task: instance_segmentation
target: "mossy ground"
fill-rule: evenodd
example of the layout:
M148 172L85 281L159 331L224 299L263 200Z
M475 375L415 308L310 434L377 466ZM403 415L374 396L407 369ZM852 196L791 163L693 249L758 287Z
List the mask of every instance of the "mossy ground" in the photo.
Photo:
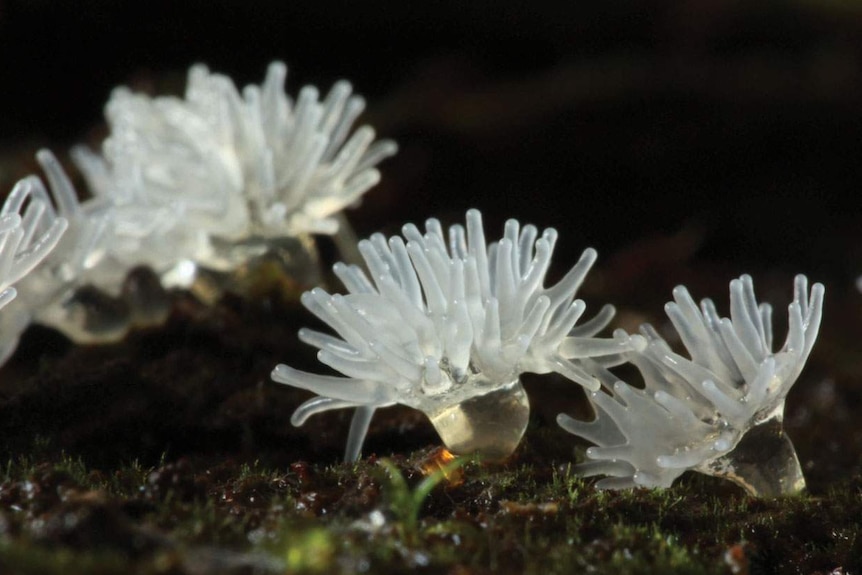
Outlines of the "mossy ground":
M399 408L382 410L374 420L362 460L355 465L339 464L349 413L316 417L299 430L289 425L289 413L307 394L268 381L268 373L279 360L311 368L314 354L296 343L295 328L310 320L290 298L225 296L216 306L204 306L188 294L175 293L172 315L163 327L133 332L122 343L78 348L48 329L31 329L4 374L0 418L5 466L0 482L0 573L543 573L825 573L862 571L862 480L859 445L862 433L853 416L859 405L859 388L835 381L859 382L853 368L826 371L834 358L844 353L836 331L826 331L811 364L792 393L786 421L809 479L809 493L776 501L751 498L730 483L688 473L672 489L602 492L570 472L585 447L553 424L557 410L589 417L578 387L552 377L526 380L534 412L523 443L510 461L496 465L467 462L423 497L412 496L434 466L438 442L430 425L417 412Z

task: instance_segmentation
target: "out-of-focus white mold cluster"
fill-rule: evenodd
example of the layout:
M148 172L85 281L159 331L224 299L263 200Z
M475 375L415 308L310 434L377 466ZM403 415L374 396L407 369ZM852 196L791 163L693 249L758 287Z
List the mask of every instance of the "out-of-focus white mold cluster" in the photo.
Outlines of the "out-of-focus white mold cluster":
M40 160L48 163L48 177L51 184L56 190L56 208L41 179L34 176L27 177L16 184L6 199L0 212L0 309L0 364L4 363L17 346L18 339L39 309L39 305L51 297L61 281L45 281L43 269L38 267L54 250L69 226L69 217L74 217L77 204L73 189L50 156L40 155ZM76 265L71 260L75 254L68 254L70 267ZM54 258L55 266L63 266L59 262L55 252ZM70 270L64 269L58 273L65 273Z
M83 172L94 195L112 204L109 256L128 267L144 263L163 273L185 260L210 269L226 271L244 263L250 255L265 251L270 241L311 233L332 234L338 230L337 213L354 203L381 178L375 165L396 152L396 144L387 140L375 142L375 132L370 126L352 127L366 105L346 81L337 82L324 99L313 85L303 87L295 101L283 91L288 68L283 63L273 62L262 85L249 85L240 92L229 78L197 64L190 69L185 97L152 97L122 88L115 89L105 109L111 133L103 143L101 156L81 146L72 151L75 160Z
M47 206L42 217L57 216L69 225L63 245L32 272L18 299L0 320L9 353L22 330L33 320L55 327L79 343L109 342L121 338L132 326L160 323L170 310L164 287L190 287L202 273L227 274L272 251L302 280L319 278L311 233L335 234L343 217L338 212L355 202L380 179L375 165L397 151L393 141L376 141L372 127L352 127L366 105L346 81L339 81L322 100L315 87L302 87L296 102L284 92L286 65L273 62L262 85L248 86L240 93L231 80L200 65L191 67L185 97L150 97L117 87L105 108L110 132L98 154L80 145L71 154L87 180L91 197L80 201L57 160L46 150L37 154L49 186L33 176L19 183L9 202Z

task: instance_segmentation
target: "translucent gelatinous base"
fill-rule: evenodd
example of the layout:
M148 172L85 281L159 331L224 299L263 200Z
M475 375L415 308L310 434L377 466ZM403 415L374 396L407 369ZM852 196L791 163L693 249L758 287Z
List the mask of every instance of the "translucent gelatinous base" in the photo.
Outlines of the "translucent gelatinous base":
M160 325L166 321L171 311L171 300L169 295L162 285L158 276L153 270L147 267L137 267L132 269L126 277L122 289L122 298L128 306L130 311L130 324L135 327L147 327Z
M794 448L789 438L784 431L781 420L775 417L750 429L733 450L724 456L706 463L700 471L730 480L738 484L751 495L763 497L770 497L796 494L805 489L805 480Z
M124 279L119 296L114 296L91 285L78 287L54 303L39 310L35 316L36 321L58 329L78 344L103 344L119 341L134 327L146 327L162 324L170 313L171 301L169 295L161 285L158 277L150 268L136 267L131 270Z
M187 288L204 303L213 304L223 295L228 292L250 297L270 296L278 294L294 302L303 291L323 283L319 260L314 241L309 237L268 239L256 238L232 244L215 245L221 255L215 262L215 267L185 263L194 266L193 273L183 272L192 280L179 287ZM173 269L170 274L177 275Z
M90 285L86 285L75 290L70 297L56 307L48 317L42 317L38 319L61 331L76 343L87 344L109 343L118 341L124 337L130 327L130 319L131 313L127 304L119 297L114 297Z
M529 404L527 396L520 382L517 380L502 387L497 386L487 393L473 396L461 402L447 405L438 410L425 411L447 448L457 455L465 455L476 454L487 460L501 460L507 458L517 447L526 428L529 416Z

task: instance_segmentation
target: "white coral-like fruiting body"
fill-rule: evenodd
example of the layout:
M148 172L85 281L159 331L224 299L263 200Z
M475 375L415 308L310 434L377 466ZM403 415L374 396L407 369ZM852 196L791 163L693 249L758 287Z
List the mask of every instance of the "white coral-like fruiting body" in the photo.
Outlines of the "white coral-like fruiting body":
M302 87L296 102L283 91L287 69L282 62L272 62L262 85L246 86L241 95L229 77L211 73L203 64L190 68L185 97L151 97L120 88L114 91L105 111L111 131L100 156L82 148L75 149L74 157L87 178L94 195L107 199L114 205L114 257L154 265L158 271L175 264L177 256L213 269L229 269L240 263L245 253L231 254L229 246L256 239L291 237L306 233L334 233L339 225L334 215L355 202L380 179L375 165L396 151L394 142L374 140L374 130L366 125L350 132L365 103L344 80L337 83L323 100L314 86Z
M18 296L16 304L30 299L44 287L33 272L54 249L67 229L69 223L66 218L58 215L41 181L33 175L18 182L5 201L0 213L0 308L4 308ZM28 308L24 313L16 312L14 308L8 308L0 312L0 365L4 362L14 350L20 335L29 323L36 311ZM63 202L76 201L66 195L59 195L58 200ZM57 174L50 171L49 178L55 178Z
M626 384L606 370L599 370L604 390L589 394L597 416L593 422L583 422L561 414L558 421L565 429L596 444L585 452L589 461L575 467L584 476L606 475L597 485L602 488L669 487L677 476L690 469L731 479L755 495L771 495L797 492L805 486L795 453L781 426L786 395L799 375L815 341L821 321L824 287L816 283L809 292L807 279L801 275L795 278L793 302L789 306L789 330L781 350L774 353L770 305L756 303L751 277L745 275L730 283L730 319L720 318L712 301L704 299L699 309L685 287L677 287L666 311L690 357L679 356L648 324L642 330L650 343L644 352L629 352L626 357L639 368L645 383L643 390Z
M157 310L152 293L163 296L162 288L146 291L141 281L135 281L142 273L129 278L129 265L114 258L116 220L114 205L102 198L91 198L80 202L72 183L57 160L49 150L40 150L36 157L45 172L45 182L34 175L24 179L14 188L7 202L8 210L34 210L29 206L39 206L36 229L48 229L59 220L66 226L62 242L19 282L19 297L6 308L0 322L0 327L9 338L9 348L13 349L18 335L31 323L36 322L56 328L75 341L81 343L105 342L120 339L134 323L141 324L152 323L156 316L163 320L166 305ZM124 300L130 288L136 308Z
M339 337L308 329L300 330L300 339L320 349L317 359L347 377L310 374L281 364L271 374L274 380L319 394L298 408L291 421L300 426L310 415L334 409L357 407L345 458L357 459L372 413L378 408L400 403L426 412L449 448L457 452L477 452L503 458L516 447L526 424L527 400L518 380L521 372L561 373L589 388L598 390L598 380L582 368L581 358L617 354L632 347L632 339L621 333L613 339L592 338L610 322L614 310L607 305L593 320L575 327L586 306L574 296L596 258L595 250L586 249L580 260L554 287L543 286L558 234L549 228L539 236L536 227L508 220L503 238L487 247L480 212L469 210L466 228L453 224L446 235L438 219L428 219L424 234L412 223L403 227L403 235L388 239L379 233L358 244L371 278L358 267L338 264L333 268L350 293L331 295L319 287L303 295L302 302L309 310L335 330Z

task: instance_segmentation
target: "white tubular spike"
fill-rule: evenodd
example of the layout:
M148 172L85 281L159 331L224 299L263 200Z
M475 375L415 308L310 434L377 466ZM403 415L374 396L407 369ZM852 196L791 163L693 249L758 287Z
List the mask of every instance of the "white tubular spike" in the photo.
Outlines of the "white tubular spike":
M812 287L808 308L804 317L805 345L802 355L802 361L806 360L810 353L818 334L822 318L822 312L825 289L822 283L815 283Z
M378 382L363 381L345 378L312 374L293 369L283 364L279 364L272 372L271 377L274 381L308 390L323 396L355 403L366 403L363 398L375 403L386 404L393 394L386 386Z
M425 221L426 231L426 235L424 236L429 245L426 247L436 253L446 253L446 241L440 221L435 218L430 218Z
M424 250L417 244L408 240L407 247L407 251L410 256L420 281L427 304L430 313L435 314L444 315L446 311L446 302L444 294L432 267L425 254Z
M509 265L513 271L509 275L514 278L520 275L520 253L519 249L520 229L520 223L514 219L508 219L504 225L504 235L501 241L506 240L510 245L509 258Z
M793 301L799 303L800 307L800 311L803 316L808 315L808 280L806 276L801 274L799 274L794 277L794 286Z
M398 148L397 143L387 140L374 142L370 145L355 168L354 172L358 174L368 173L372 171L377 172L374 167L384 160L397 154Z
M653 396L656 403L664 407L677 422L683 425L695 425L698 421L686 402L669 394L663 390L659 390Z
M544 332L550 340L558 340L562 343L565 336L573 331L574 325L583 314L586 306L582 300L575 300L569 307L564 314L561 315L558 320L552 322L540 328L540 332ZM592 331L584 330L584 334L594 334L601 330ZM546 313L546 318L550 316Z
M522 277L526 275L529 268L533 263L534 258L533 253L538 248L537 239L538 231L536 227L532 225L525 225L522 231L518 243L518 259L520 266L517 273Z
M751 287L751 278L745 281L746 275L741 278L730 283L730 294L732 327L744 349L747 350L749 357L762 358L765 354L764 345L755 323L749 312L756 307L756 301L747 301L748 297L754 298L753 290L749 295Z
M438 244L437 239L427 244L423 251L431 268L435 281L439 286L445 290L445 287L449 285L450 281L449 275L451 268L450 264L451 260L447 255L442 243ZM432 248L430 244L434 244Z
M551 370L557 372L581 385L586 389L592 391L598 391L601 386L599 381L595 376L571 361L561 357L558 357L549 359L549 363L552 367Z
M500 241L498 245L498 253L495 278L496 298L499 303L498 309L500 313L501 327L501 336L505 338L511 337L514 332L513 328L518 320L521 310L515 299L515 288L514 269L512 263L512 242L507 238Z
M697 356L697 360L710 370L718 374L723 378L729 378L738 379L741 375L731 356L727 346L723 340L721 325L722 321L712 300L706 298L701 301L701 308L708 339L710 343L699 346L703 353Z
M368 342L372 350L377 353L381 362L391 367L404 382L408 382L417 381L421 376L421 371L416 355L400 348L384 340Z
M0 278L9 278L8 283L12 283L18 279L13 274L13 268L18 250L24 233L21 227L21 219L16 215L10 222L14 225L0 234ZM9 220L7 220L7 225L9 224Z
M714 381L708 379L701 384L703 394L715 407L718 412L726 417L732 417L737 418L745 416L745 406L740 404L738 399L732 399L725 393L720 390Z
M372 143L375 136L374 131L368 127L362 127L348 140L336 157L333 163L332 168L333 173L338 175L334 180L342 185L355 170L368 147ZM325 152L321 151L321 157L325 156Z
M26 251L22 252L15 262L13 269L13 275L17 278L22 278L33 270L55 247L59 242L68 226L67 220L60 218L51 223L50 227L43 235L36 239L31 241ZM22 242L19 245L28 245Z
M374 247L371 241L367 240L363 240L358 243L358 248L368 268L371 275L371 279L379 292L382 279L389 276L391 272L388 265L383 260L378 252Z
M347 441L344 458L345 462L350 463L355 462L360 456L362 446L376 408L373 406L359 406L356 411L352 419Z
M724 343L741 375L743 379L748 380L752 379L756 375L759 365L746 345L739 336L739 330L734 329L735 325L729 319L725 319L720 323L719 327Z
M309 417L332 410L354 407L357 405L352 402L339 400L327 397L316 396L300 405L293 413L290 420L292 425L297 427L301 426L307 421Z
M7 305L13 300L14 300L17 294L15 288L10 287L0 291L0 310ZM0 340L4 348L5 348L9 341L4 341ZM9 356L6 354L1 354L5 357Z
M694 467L704 459L704 453L700 451L683 451L671 455L661 455L656 458L656 463L658 467L666 469L684 469Z
M487 251L487 244L485 240L481 214L478 210L472 209L467 211L467 231L468 243L471 254L475 260L479 278L479 283L481 292L483 299L490 295L490 270Z
M605 304L595 316L579 326L572 327L568 334L570 337L583 337L590 333L597 333L605 329L611 322L616 312L614 306L610 304Z
M74 155L92 188L92 195L111 206L112 216L109 232L116 240L103 247L109 259L128 267L145 263L165 274L183 260L221 272L230 271L246 262L249 243L267 244L311 233L337 233L339 226L338 212L353 204L381 178L375 166L398 149L391 141L374 142L375 132L371 127L354 125L365 104L345 81L337 82L323 100L315 87L301 87L295 103L284 91L287 68L281 61L269 64L263 84L238 89L230 79L199 65L190 68L185 98L144 96L123 88L115 90L105 109L110 132L102 147L102 157L79 149ZM55 159L39 155L57 195L58 212L71 218L78 204ZM155 220L159 225L146 227Z
M560 346L560 354L568 359L579 359L616 354L631 350L632 346L629 340L620 340L596 338L570 338L565 339Z
M40 227L42 227L43 219L47 219L49 222L54 218L49 214L50 206L43 199L32 198L30 203L27 207L20 223L23 233L21 240L22 245L29 245L34 241L34 237Z
M0 242L6 243L7 239L7 235L22 227L22 219L20 215L16 213L11 213L0 216L0 234L2 234ZM10 250L4 250L0 247L0 253L5 253Z
M524 297L535 292L544 280L546 274L550 263L551 253L551 249L549 244L546 239L540 239L535 244L535 250L536 254L534 258L526 264L527 268L520 272L522 277L521 287L519 287L520 297Z
M401 280L399 284L401 288L405 293L410 301L418 308L422 308L422 293L421 286L411 261L405 244L402 238L398 237L391 238L389 244L395 260L399 276Z
M412 242L420 246L423 246L425 241L423 236L417 227L413 223L409 223L402 226L402 235L407 242Z
M81 271L76 265L76 257L90 230L86 221L77 221L81 214L75 191L56 158L47 149L37 152L37 159L44 169L49 183L48 189L37 176L29 176L17 182L0 209L0 307L5 306L17 296L19 300L12 310L7 310L0 339L0 366L11 356L23 331L46 310L55 308L61 304L57 299L71 290ZM69 226L69 219L56 213L53 203L57 204L64 213L75 218L75 223L82 228L59 255L51 255Z
M329 351L338 352L345 354L359 355L359 351L355 347L340 339L308 328L301 328L298 333L298 337L302 342L320 349L328 349Z
M708 348L706 344L709 340L705 327L700 319L699 310L687 290L683 286L679 286L673 290L674 302L670 302L665 305L665 312L679 335L686 349L692 350L693 358L699 363L707 363Z
M449 268L448 277L449 281L448 292L448 301L450 305L459 302L463 302L466 296L466 282L464 268L465 261L458 259L448 261Z
M48 149L40 149L36 155L37 159L44 170L58 207L58 211L61 216L68 218L74 217L77 213L79 209L79 204L75 190L70 180L62 168L59 162L53 154Z
M801 354L805 348L805 336L803 324L804 323L801 312L800 306L797 302L793 302L788 307L789 326L787 338L782 350L796 354Z
M350 293L358 294L363 293L376 293L376 289L369 281L361 269L355 266L347 265L339 261L332 267L335 274Z
M542 321L550 306L550 299L544 295L537 298L525 318L518 331L518 335L527 337L531 341L539 329ZM561 347L565 343L560 343Z
M350 98L345 106L342 116L330 135L330 142L326 157L331 157L335 152L344 142L351 127L355 121L364 110L366 106L365 100L357 95Z
M582 254L576 265L554 286L545 292L551 299L552 303L552 307L556 307L560 301L565 301L576 293L597 258L597 252L591 248L587 248Z
M767 303L764 303L759 306L759 310L764 329L764 339L767 352L771 354L773 349L772 311L772 306Z
M458 224L450 226L449 231L449 252L452 256L452 257L462 261L466 259L468 255L468 251L466 235L464 227Z
M772 350L765 347L766 342L765 337L765 327L763 324L754 290L753 279L747 274L740 277L742 282L746 316L750 319L757 333L757 339L760 346L761 354L764 356Z
M325 133L332 133L344 111L347 102L352 92L352 88L349 82L341 80L335 83L328 94L323 104L323 118L321 122L321 130Z

